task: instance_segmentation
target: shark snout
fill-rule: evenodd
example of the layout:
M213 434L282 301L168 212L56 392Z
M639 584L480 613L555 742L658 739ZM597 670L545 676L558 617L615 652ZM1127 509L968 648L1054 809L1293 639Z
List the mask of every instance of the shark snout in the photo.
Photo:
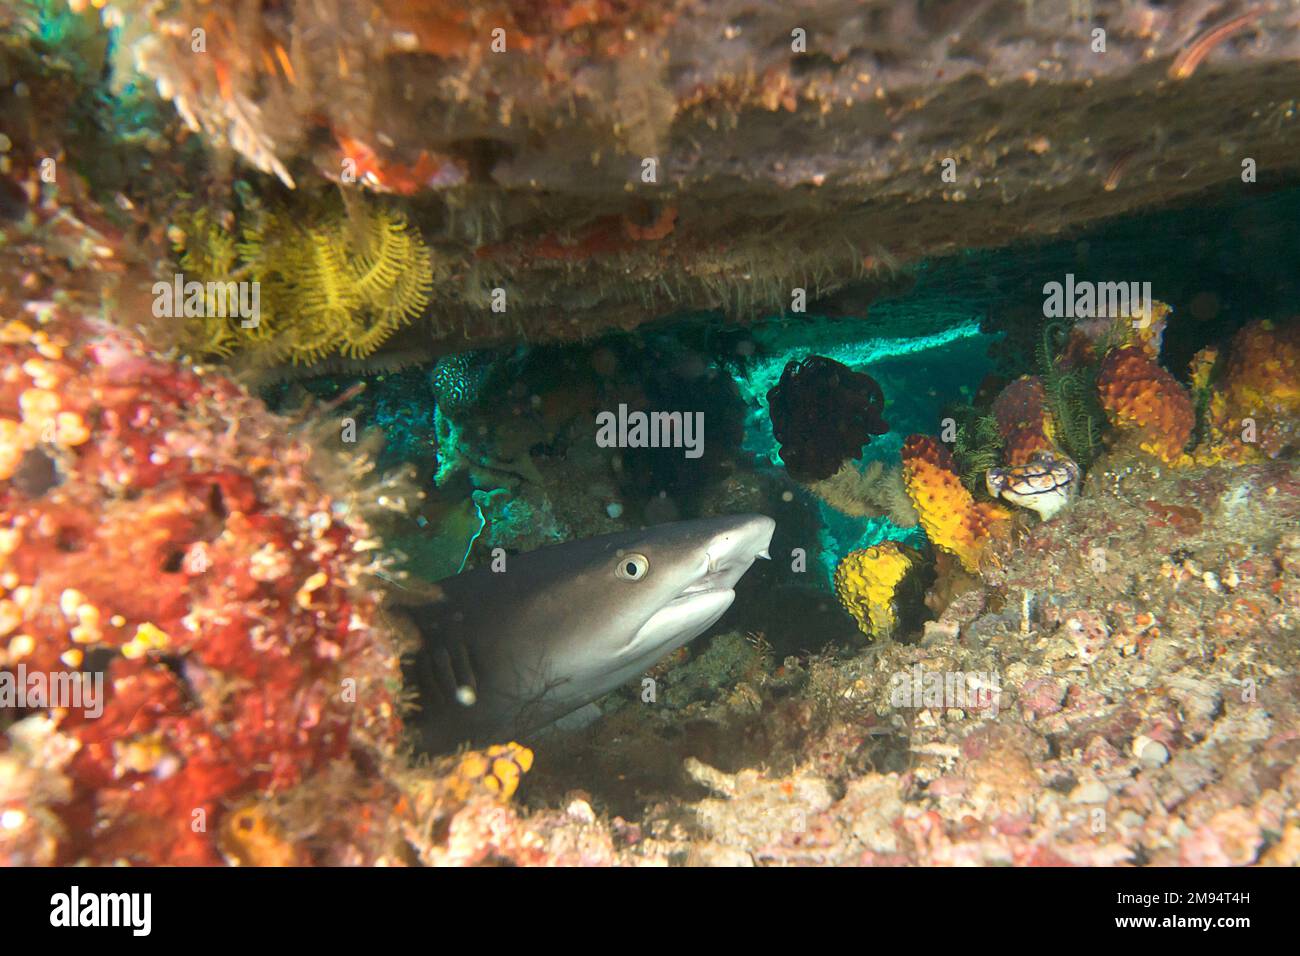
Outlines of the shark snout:
M716 534L706 548L708 566L702 586L713 588L732 588L757 558L770 559L769 548L775 528L775 520L763 515L749 515L738 518L735 525Z

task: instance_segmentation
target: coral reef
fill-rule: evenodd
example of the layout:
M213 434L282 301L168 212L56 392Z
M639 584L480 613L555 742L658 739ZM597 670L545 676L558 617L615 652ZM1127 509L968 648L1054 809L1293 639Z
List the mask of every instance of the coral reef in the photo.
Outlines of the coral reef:
M1300 437L1300 326L1294 321L1281 325L1268 321L1256 321L1240 329L1229 344L1225 366L1212 392L1206 412L1209 426L1209 455L1237 461L1260 456L1274 458L1296 448ZM1193 379L1209 379L1214 361L1210 357L1199 376L1193 370Z
M1131 345L1113 349L1103 359L1096 379L1101 402L1114 426L1124 435L1131 436L1142 450L1171 465L1191 463L1186 450L1194 434L1196 416L1192 398L1184 387L1147 355L1141 346Z
M521 814L507 804L534 763L531 750L505 743L424 766L410 767L402 740L399 651L409 640L382 605L375 576L386 577L394 559L378 555L367 516L400 504L412 490L375 473L365 452L331 452L318 432L338 432L336 422L278 418L231 382L160 359L135 338L88 316L83 293L71 289L62 304L21 301L0 285L6 319L0 331L0 671L0 862L10 865L51 864L240 865L609 862L613 851L606 829L571 845L571 815ZM428 589L411 580L394 597L430 600Z
M367 775L394 758L399 742L397 654L376 623L376 598L358 587L374 561L361 519L336 515L331 497L306 474L312 451L232 384L156 360L133 340L63 307L45 307L8 320L0 337L4 377L0 385L0 538L3 542L0 669L79 683L87 696L72 708L32 699L0 737L0 801L13 825L0 829L0 857L10 864L55 862L208 864L220 862L232 832L271 840L261 823L226 821L246 799L302 787L327 788L341 817L354 816L324 847L298 834L292 860L377 862L397 855L392 825L370 811L395 801L395 792Z
M184 307L176 300L167 314L186 316L183 345L199 357L248 352L258 364L313 362L335 353L355 358L368 356L427 306L434 278L430 251L402 212L353 198L337 208L327 203L315 213L257 208L249 211L238 238L213 222L205 207L177 223L175 240L186 287ZM255 315L234 307L231 289L258 309ZM258 292L256 300L242 291L250 285ZM192 294L187 290L191 280L202 284Z
M832 359L814 355L787 363L778 383L766 396L774 434L781 447L781 456L789 473L800 480L814 481L829 478L848 460L858 458L872 437L886 433L890 428L882 417L885 397L875 380Z
M912 550L890 540L871 547L851 552L842 559L836 569L834 583L837 597L865 634L876 639L890 639L899 624L899 592L906 578L918 570L919 556Z
M1286 186L1300 141L1290 110L1300 69L1300 13L1283 4L1220 14L1203 0L1053 4L822 0L790 10L763 0L654 6L583 0L431 2L170 0L0 0L0 859L1 864L561 864L1283 864L1300 863L1300 714L1295 625L1300 611L1300 323L1288 322L1300 285L1278 266L1300 241L1300 191ZM415 637L405 607L438 599L440 578L550 543L687 516L771 513L774 559L753 568L720 625L596 703L601 718L584 730L412 761L403 736L399 657ZM707 454L598 439L592 416L609 409L698 413L708 422ZM1177 307L1044 309L1044 278L1087 276L1087 294L1136 268ZM1077 225L1218 185L1234 196L1079 234ZM1264 188L1242 191L1227 143L1249 142ZM1106 56L1088 48L1090 23L1105 25ZM1189 388L1169 373L1190 358Z
M1053 436L1055 430L1052 417L1047 407L1047 394L1042 379L1037 376L1023 376L1005 387L993 402L991 411L995 418L1003 443L1002 463L1013 466L1025 465L1036 453L1057 451Z
M909 436L903 446L903 473L906 487L927 537L935 546L956 556L967 571L979 571L985 549L994 536L1004 533L1009 519L1006 509L995 503L976 501L955 472L951 452L933 437L915 434Z
M782 662L779 674L747 676L744 703L721 694L668 742L653 709L640 723L624 720L589 758L588 786L566 827L612 850L613 862L713 865L1002 865L1035 866L1296 865L1300 823L1294 618L1300 605L1300 537L1289 529L1300 501L1300 472L1294 463L1127 473L1122 494L1112 490L1117 476L1096 468L1090 493L1056 520L1035 526L1022 543L995 542L1001 563L977 587L958 597L917 643L883 642L849 658ZM658 792L637 815L606 811L617 792L614 769L649 759L673 767L672 756L699 790ZM1203 515L1194 531L1155 519L1145 500ZM537 817L549 827L557 811L544 808ZM539 801L564 806L562 791ZM494 831L494 846L511 838ZM518 823L509 833L535 832Z

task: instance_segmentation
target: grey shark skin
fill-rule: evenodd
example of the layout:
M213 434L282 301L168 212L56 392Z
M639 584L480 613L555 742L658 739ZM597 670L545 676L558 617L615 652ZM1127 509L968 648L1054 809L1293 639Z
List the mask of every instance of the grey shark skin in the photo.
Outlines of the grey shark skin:
M415 688L420 711L412 717L421 750L442 754L464 743L479 744L525 738L642 674L659 660L701 634L720 618L735 599L734 587L757 557L765 557L776 523L764 515L751 514L679 522L565 543L508 558L504 572L482 568L441 581L442 600L406 610L420 633L420 648L406 667L407 684Z

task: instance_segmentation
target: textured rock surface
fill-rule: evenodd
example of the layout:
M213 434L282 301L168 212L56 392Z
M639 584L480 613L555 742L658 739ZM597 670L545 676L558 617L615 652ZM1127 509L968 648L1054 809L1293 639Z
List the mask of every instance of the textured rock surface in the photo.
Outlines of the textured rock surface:
M721 309L744 316L790 309L792 288L806 288L813 309L858 313L899 266L929 255L1037 236L1240 180L1243 159L1255 159L1263 182L1292 166L1300 143L1292 99L1300 76L1300 11L1283 4L1096 2L760 2L756 0L616 4L599 0L463 3L287 2L254 19L232 16L233 3L154 5L117 0L109 16L125 15L131 56L192 125L298 187L351 174L372 188L410 196L448 272L431 311L438 333L488 341L517 336L566 338L683 309ZM190 53L190 27L207 28L207 55ZM507 312L491 311L491 289L506 289ZM1216 43L1200 43L1217 26L1240 18ZM655 159L655 183L642 181L646 159ZM792 51L798 29L806 34L806 52ZM1097 29L1105 30L1104 52L1095 52Z

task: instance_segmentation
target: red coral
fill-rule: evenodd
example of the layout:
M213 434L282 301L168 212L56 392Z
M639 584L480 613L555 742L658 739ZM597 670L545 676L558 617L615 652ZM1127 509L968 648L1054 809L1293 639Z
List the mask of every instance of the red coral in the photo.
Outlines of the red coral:
M58 314L40 331L10 322L0 342L0 457L19 463L0 485L0 669L50 673L101 670L104 712L29 706L25 715L51 714L53 735L71 755L53 768L0 735L0 757L63 776L60 799L43 802L57 817L55 848L41 859L66 863L214 864L222 861L216 838L223 816L242 801L288 790L342 760L370 768L395 751L401 728L392 689L398 682L395 654L377 623L376 600L355 586L366 562L364 526L333 518L330 497L307 474L311 451L257 402L220 377L198 374L153 357L127 336L80 318ZM28 811L37 799L0 788L0 807ZM0 861L30 862L23 844L0 841ZM362 861L381 852L354 831Z
M1046 394L1043 382L1038 376L1022 376L1004 388L993 403L992 412L997 420L999 431L1004 441L1003 463L1012 466L1025 465L1039 451L1057 452L1053 437L1053 423L1046 406Z

